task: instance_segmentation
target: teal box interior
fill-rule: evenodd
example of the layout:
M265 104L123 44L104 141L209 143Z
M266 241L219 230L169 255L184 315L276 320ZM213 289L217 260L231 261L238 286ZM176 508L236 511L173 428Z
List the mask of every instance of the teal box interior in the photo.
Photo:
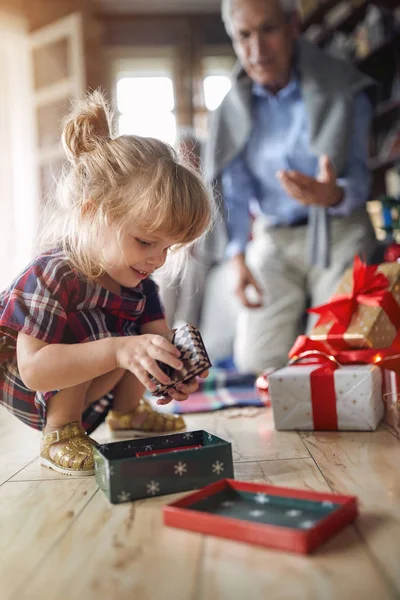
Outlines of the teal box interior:
M94 449L96 482L106 495L111 503L115 504L128 501L179 492L199 489L221 479L234 477L231 443L202 430L194 431L96 445ZM143 452L147 454L140 456L136 455Z

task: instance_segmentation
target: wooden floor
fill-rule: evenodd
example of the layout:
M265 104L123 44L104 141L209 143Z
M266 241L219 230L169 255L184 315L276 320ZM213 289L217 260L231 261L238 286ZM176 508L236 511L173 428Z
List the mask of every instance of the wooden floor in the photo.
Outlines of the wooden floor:
M400 442L394 434L382 427L375 433L317 433L275 432L269 409L244 411L235 410L188 417L189 429L205 429L233 443L236 478L319 491L331 491L359 496L361 515L353 526L349 526L310 557L278 552L164 527L162 523L162 505L178 495L112 506L92 478L68 478L39 466L37 457L39 435L1 409L0 416L0 600L76 600L84 598L90 600L292 600L387 600L400 597ZM107 440L107 432L102 428L94 437L99 441Z

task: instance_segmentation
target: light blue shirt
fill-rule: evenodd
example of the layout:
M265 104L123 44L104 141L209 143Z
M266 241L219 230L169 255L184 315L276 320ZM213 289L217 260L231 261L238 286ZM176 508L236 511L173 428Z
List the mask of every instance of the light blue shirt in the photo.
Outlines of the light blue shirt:
M226 256L232 256L244 252L250 235L250 213L256 217L262 215L270 226L287 225L305 221L308 215L308 208L291 197L285 192L276 176L278 170L296 170L313 177L318 175L318 157L310 149L308 120L298 79L293 77L287 86L274 95L258 84L253 85L253 129L246 147L222 172L222 188L227 210L227 225L229 240ZM329 209L330 215L347 216L367 202L370 189L370 176L367 165L368 153L368 137L372 116L372 105L365 94L359 94L356 98L353 125L348 164L344 177L338 179L338 184L344 188L344 199L337 205Z

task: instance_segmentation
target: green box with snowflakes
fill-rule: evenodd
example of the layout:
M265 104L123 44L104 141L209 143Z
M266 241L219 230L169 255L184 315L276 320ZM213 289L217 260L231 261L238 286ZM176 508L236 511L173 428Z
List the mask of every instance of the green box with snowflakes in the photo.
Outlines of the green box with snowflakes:
M222 478L234 478L231 443L203 430L193 431L96 445L94 450L96 482L106 495L112 504L179 492L199 489Z

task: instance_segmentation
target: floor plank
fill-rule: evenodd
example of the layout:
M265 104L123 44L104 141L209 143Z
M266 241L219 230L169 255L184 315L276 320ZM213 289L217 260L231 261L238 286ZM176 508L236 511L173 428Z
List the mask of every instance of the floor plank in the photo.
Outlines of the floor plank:
M84 597L88 600L111 599L118 598L118 600L169 598L176 600L194 600L203 543L203 537L162 526L162 505L178 496L158 498L115 506L111 506L104 495L99 491L71 527L59 544L52 550L43 566L31 580L23 600L41 599L45 596L51 574L57 574L52 583L52 595L59 600L80 600Z
M49 555L44 565L31 579L25 600L34 600L44 597L51 573L58 573L52 591L57 600L74 600L84 596L89 600L116 598L123 600L134 597L147 598L173 598L177 600L241 600L244 593L253 600L272 598L346 598L347 591L360 591L373 600L390 599L395 597L372 561L360 537L353 527L348 527L313 557L301 557L203 536L162 526L162 505L178 496L159 498L111 507L104 496L99 492L92 499ZM239 475L247 480L255 480L319 490L327 490L328 486L312 459L265 461L259 463L244 462L237 466ZM72 580L75 584L66 597L64 591ZM88 555L90 559L82 569L83 561ZM360 585L360 571L366 575ZM343 572L348 578L343 583Z
M17 473L33 460L39 453L40 433L24 424L7 411L2 407L0 407L0 486L6 481Z
M259 599L270 598L274 600L319 600L327 598L331 600L361 599L378 600L399 598L375 565L354 526L349 526L318 550L314 555L307 557L264 549L210 537L206 539L198 600L240 600L244 598ZM312 459L284 461L268 461L238 465L238 475L245 480L265 481L269 483L318 491L330 491L328 485Z
M400 592L400 445L398 440L382 427L373 434L360 432L352 433L324 433L304 434L303 438L310 452L334 490L341 493L353 494L359 497L361 513L356 526L379 566Z
M93 478L80 478L65 483L55 481L6 483L0 487L0 516L1 524L0 547L0 563L1 599L6 600L11 597L22 581L43 564L50 549L66 531L93 494L98 490ZM54 578L48 572L48 583ZM50 597L43 594L42 598ZM25 598L23 593L19 598Z
M297 432L278 432L274 429L272 412L270 408L264 409L247 409L241 410L233 409L212 413L190 416L186 419L189 429L202 428L232 443L233 459L236 464L245 461L305 458L309 458L309 453Z

